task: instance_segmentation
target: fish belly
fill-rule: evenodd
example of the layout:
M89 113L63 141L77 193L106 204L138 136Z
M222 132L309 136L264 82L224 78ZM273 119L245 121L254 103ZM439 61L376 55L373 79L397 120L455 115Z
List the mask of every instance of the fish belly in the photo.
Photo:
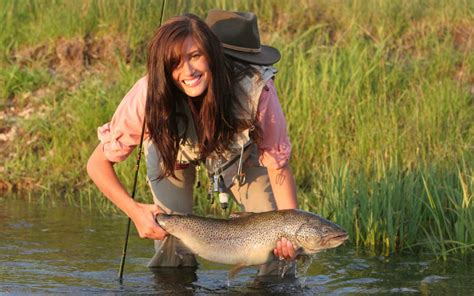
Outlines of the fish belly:
M263 264L270 261L273 257L272 253L273 249L273 246L255 246L245 247L237 241L229 241L227 244L216 241L210 242L204 242L190 236L182 239L183 243L195 254L207 260L214 262L231 265L243 265L247 266Z

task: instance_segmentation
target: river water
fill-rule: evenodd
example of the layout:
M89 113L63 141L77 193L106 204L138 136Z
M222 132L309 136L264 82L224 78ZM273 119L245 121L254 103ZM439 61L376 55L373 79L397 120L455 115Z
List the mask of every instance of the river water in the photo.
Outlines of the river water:
M227 281L228 266L218 265L201 260L198 270L176 269L162 269L152 272L146 266L153 250L152 241L139 239L133 230L130 238L123 283L118 282L117 277L127 219L118 215L105 215L95 210L76 207L58 201L36 202L24 199L0 197L0 293L25 294L69 293L74 294L104 293L109 294L165 294L188 295L237 294L265 294L274 293L293 295L401 294L444 295L474 295L474 257L453 258L446 262L438 261L434 258L422 258L398 255L386 257L359 254L350 243L344 246L318 254L305 274L292 281L275 281L264 283L255 278L256 268L245 268L234 280Z

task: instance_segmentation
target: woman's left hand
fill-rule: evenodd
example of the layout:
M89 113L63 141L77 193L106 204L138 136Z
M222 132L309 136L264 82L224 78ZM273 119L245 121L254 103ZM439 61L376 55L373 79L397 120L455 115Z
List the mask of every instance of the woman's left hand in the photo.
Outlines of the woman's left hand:
M282 239L277 242L277 246L274 250L274 255L280 259L291 260L295 259L296 255L295 247L293 245L290 241L283 237Z

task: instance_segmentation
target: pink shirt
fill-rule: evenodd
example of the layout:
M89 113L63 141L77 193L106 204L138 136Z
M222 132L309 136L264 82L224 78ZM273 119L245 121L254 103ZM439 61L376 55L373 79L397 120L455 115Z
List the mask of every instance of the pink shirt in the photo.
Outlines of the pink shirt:
M128 156L139 143L142 129L146 102L147 84L147 77L145 76L136 82L136 83L121 101L114 114L111 121L98 128L98 137L103 145L104 153L108 160L115 162L120 162L127 158ZM291 152L291 146L286 127L286 121L281 108L273 81L270 79L267 83L260 97L257 112L257 123L261 129L261 142L259 146L260 154L259 160L261 165L270 168L277 169L282 167L288 162ZM147 131L145 131L145 138L149 137Z

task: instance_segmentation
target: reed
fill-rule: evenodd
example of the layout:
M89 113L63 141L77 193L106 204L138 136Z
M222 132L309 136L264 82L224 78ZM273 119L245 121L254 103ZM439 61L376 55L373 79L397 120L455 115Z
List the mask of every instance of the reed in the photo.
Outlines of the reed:
M191 12L203 17L210 8L254 11L259 17L262 40L279 48L282 53L276 84L294 148L291 164L297 180L300 207L320 213L348 229L354 244L365 249L384 254L404 251L433 253L442 258L455 254L471 253L474 249L473 164L474 112L473 99L473 20L474 4L470 1L220 1L168 1L164 18L184 12ZM159 20L161 1L65 1L5 1L0 1L0 20L4 27L0 34L0 69L2 126L19 128L18 138L6 143L1 164L0 181L17 189L33 190L42 198L61 196L72 203L108 211L115 210L89 181L85 171L87 158L97 143L96 128L110 119L117 104L135 81L144 74L144 47ZM51 63L64 43L73 40L82 47L87 40L102 39L116 45L102 61L86 54L78 72ZM225 215L216 203L212 204L206 199L205 178L203 186L196 190L195 209L198 214ZM134 156L117 165L119 177L131 188ZM145 171L142 165L137 198L151 202L151 196L144 181ZM19 114L29 108L35 112L27 116Z

